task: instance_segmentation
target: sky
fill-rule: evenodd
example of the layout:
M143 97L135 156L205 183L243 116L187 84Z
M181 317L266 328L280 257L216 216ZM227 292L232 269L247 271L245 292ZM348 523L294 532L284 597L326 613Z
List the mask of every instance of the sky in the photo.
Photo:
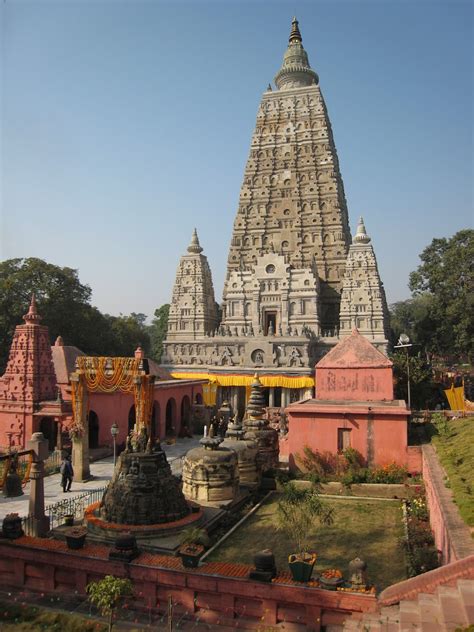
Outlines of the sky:
M57 265L78 269L80 280L93 288L92 303L109 314L141 312L151 317L158 306L170 301L177 266L195 226L212 270L217 301L221 299L228 250L244 171L261 96L281 65L293 14L297 16L311 66L317 71L332 125L348 204L352 234L362 214L373 243L389 304L409 297L408 276L419 264L419 255L434 237L449 237L462 228L473 227L473 3L469 1L392 0L259 0L171 1L3 0L0 10L0 230L0 259L35 256Z

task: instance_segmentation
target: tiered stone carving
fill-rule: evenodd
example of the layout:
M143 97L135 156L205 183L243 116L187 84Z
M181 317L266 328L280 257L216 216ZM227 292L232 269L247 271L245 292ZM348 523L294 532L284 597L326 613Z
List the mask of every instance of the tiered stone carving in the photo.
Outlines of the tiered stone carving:
M265 92L260 107L244 177L228 260L227 275L224 291L224 324L231 326L252 323L254 328L268 329L268 312L276 310L276 330L299 325L304 322L318 334L320 326L324 329L337 328L341 285L350 238L346 200L330 123L316 73L310 68L307 54L303 47L298 22L294 19L282 68L275 77L278 90Z
M187 249L187 254L181 257L177 272L170 309L168 323L168 340L193 340L209 334L216 329L218 322L211 272L208 263L207 258L203 255L196 230L194 229L191 242ZM193 356L201 357L200 348L193 348Z
M251 386L251 392L247 407L247 413L244 423L245 432L244 439L256 442L258 452L257 457L257 461L262 473L267 472L278 467L279 463L279 445L278 432L269 426L268 420L264 418L265 408L265 401L262 389L262 385L257 375Z
M104 495L101 505L100 514L103 519L109 522L133 525L151 525L172 522L182 519L190 513L190 509L180 488L179 480L173 476L165 454L158 443L153 449L150 442L141 437L133 449L131 442L127 440L127 448L119 457L112 479Z
M244 436L245 432L241 424L230 422L228 425L226 434L221 446L235 451L238 459L238 467L239 471L240 485L252 488L258 487L261 480L261 473L258 460L258 450L257 443L253 440L246 440Z
M231 503L237 497L239 486L239 472L237 455L235 451L221 446L222 438L209 436L200 440L202 447L194 448L187 453L184 460L182 477L183 481L183 492L188 499L203 505L218 506Z
M371 240L367 233L361 216L352 244L349 249L341 297L340 324L340 333L341 337L350 335L354 327L381 350L386 351L388 344L388 311L384 288L378 270L377 263Z

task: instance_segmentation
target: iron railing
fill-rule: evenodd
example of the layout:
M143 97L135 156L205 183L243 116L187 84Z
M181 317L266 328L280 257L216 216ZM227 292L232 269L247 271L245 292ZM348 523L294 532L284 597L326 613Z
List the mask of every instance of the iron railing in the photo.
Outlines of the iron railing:
M101 500L105 491L107 486L104 487L91 490L83 493L77 496L73 496L57 502L53 504L46 506L45 513L49 518L51 530L57 527L64 522L65 516L73 516L74 520L82 518L85 508L91 504ZM24 532L28 535L33 534L33 516L30 514L22 518L22 524Z

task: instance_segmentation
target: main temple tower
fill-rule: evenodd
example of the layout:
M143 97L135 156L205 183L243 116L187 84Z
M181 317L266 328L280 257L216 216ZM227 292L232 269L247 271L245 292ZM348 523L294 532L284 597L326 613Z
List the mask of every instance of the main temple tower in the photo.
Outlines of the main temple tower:
M345 194L330 122L317 75L310 67L296 18L294 18L282 66L275 78L276 90L268 89L264 94L260 105L236 215L228 261L223 303L224 324L252 327L267 332L270 322L276 331L305 323L317 334L338 328L340 296L348 249L351 240Z
M210 314L214 299L209 271L194 278L186 269L196 256L194 248L183 259L177 274L162 362L178 377L194 375L217 385L217 404L228 399L238 417L242 416L248 391L256 370L265 388L269 406L284 407L292 401L312 396L315 363L345 335L349 335L353 325L363 327L363 334L382 350L386 350L387 315L385 297L369 237L358 234L351 240L346 199L330 122L316 72L310 66L296 18L294 18L282 66L275 77L275 91L269 86L261 100L233 228L223 295L221 322L213 332L209 330L216 318ZM197 304L209 306L207 318L204 309L191 311Z

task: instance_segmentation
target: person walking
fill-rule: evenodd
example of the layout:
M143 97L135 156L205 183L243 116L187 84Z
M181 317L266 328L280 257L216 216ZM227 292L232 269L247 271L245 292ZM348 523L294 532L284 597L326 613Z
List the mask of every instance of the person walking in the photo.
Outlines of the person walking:
M74 474L73 468L70 455L66 455L63 460L60 467L60 472L62 476L61 483L63 489L63 493L69 492L71 488L72 481Z

